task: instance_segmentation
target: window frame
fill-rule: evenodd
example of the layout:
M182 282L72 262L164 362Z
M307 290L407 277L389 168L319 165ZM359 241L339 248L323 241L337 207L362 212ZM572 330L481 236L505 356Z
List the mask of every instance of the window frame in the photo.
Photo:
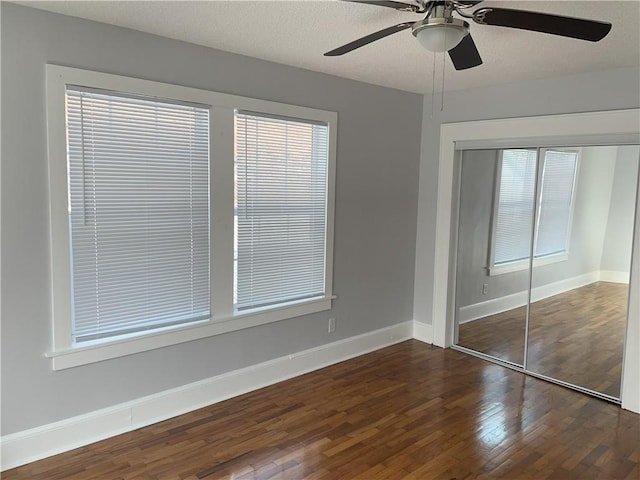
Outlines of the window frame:
M537 147L536 152L536 178L534 218L535 223L533 243L533 251L535 252L542 197L543 175L547 151L571 152L576 153L576 165L574 171L568 222L564 250L556 253L538 256L534 255L532 266L537 267L567 261L569 257L571 236L577 187L579 176L581 147ZM529 269L531 259L523 259L495 264L496 233L503 155L506 150L514 149L518 147L500 149L496 169L491 221L491 237L489 251L488 272L490 276L500 275Z
M262 100L123 76L49 64L46 68L46 90L49 184L51 282L52 320L51 350L46 353L55 371L234 331L331 309L333 296L332 289L337 113L328 111ZM73 345L71 331L71 287L68 212L65 89L68 84L157 99L199 104L209 108L210 228L210 284L211 318L191 324L174 326L86 342L79 345ZM234 171L234 110L246 110L326 123L329 128L327 187L325 294L322 298L281 304L255 312L237 313L233 309Z

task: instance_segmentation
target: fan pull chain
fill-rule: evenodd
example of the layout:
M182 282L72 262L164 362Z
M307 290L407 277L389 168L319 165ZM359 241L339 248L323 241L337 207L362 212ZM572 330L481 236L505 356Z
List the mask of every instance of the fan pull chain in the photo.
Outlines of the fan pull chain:
M433 118L434 114L435 92L436 67L436 53L433 53L432 58L433 58L432 73L432 83L431 104L431 118Z
M442 75L441 96L441 107L440 111L443 112L444 108L445 85L445 52L442 52Z

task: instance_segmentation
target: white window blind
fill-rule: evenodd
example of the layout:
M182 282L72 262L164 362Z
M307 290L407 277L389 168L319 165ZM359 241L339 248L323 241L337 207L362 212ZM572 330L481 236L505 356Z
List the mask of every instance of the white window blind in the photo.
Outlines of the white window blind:
M72 331L75 342L79 342L201 320L209 317L210 308L209 265L209 111L200 107L131 97L67 86L66 97L69 201L72 268Z
M536 257L557 254L567 250L567 240L570 222L571 208L577 159L577 151L564 151L546 150L545 154L538 220L535 251Z
M236 112L236 233L235 244L237 255L234 296L236 311L310 298L324 296L326 251L328 152L328 125L309 121L260 115L246 112Z
M526 259L530 257L532 229L535 200L536 170L536 150L518 149L509 149L502 152L501 168L498 189L499 187L498 202L495 222L494 261L495 265Z

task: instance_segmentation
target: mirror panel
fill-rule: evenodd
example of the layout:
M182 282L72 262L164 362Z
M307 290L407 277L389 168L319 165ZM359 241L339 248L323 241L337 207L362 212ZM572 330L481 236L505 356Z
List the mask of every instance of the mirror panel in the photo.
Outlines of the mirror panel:
M620 398L620 382L627 314L630 268L640 152L639 146L601 147L541 149L538 185L540 192L537 209L526 369L533 372L615 398Z
M529 271L535 201L536 173L536 149L509 149L505 150L469 150L462 152L460 163L460 186L456 272L455 316L457 328L456 344L520 366L524 364L525 338L528 292L530 277Z

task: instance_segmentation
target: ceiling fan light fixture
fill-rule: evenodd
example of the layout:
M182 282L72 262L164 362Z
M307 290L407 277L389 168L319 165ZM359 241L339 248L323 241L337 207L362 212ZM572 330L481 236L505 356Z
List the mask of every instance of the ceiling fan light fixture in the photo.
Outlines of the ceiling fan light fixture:
M433 52L442 52L450 50L459 44L469 31L469 23L458 19L437 19L426 19L426 20L413 27L412 32L422 46L426 49Z

